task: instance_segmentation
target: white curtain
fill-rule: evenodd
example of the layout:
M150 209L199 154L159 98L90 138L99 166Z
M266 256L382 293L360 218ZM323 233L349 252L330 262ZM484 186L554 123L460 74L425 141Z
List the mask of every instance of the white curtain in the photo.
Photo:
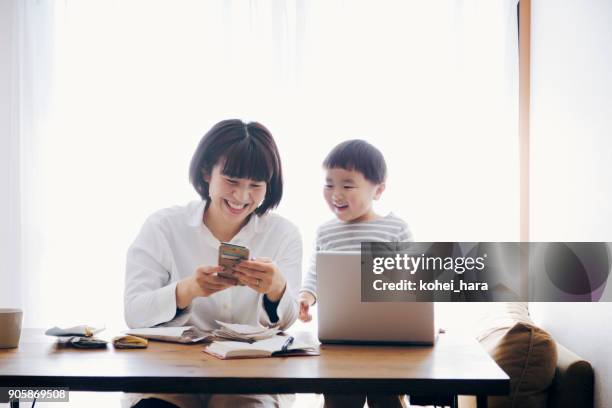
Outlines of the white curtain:
M2 193L2 204L0 216L1 255L0 294L0 305L9 307L38 305L30 311L38 313L38 306L49 288L41 285L41 277L46 269L44 264L46 245L43 235L42 215L45 210L45 203L41 193L45 183L43 175L47 152L43 150L42 142L51 137L50 129L53 113L53 84L54 6L49 2L17 1L7 1L2 4L3 33L1 58L3 63L2 80L7 86L0 96L1 113L5 114L1 127L2 167L3 177L0 186Z
M330 218L321 195L323 157L337 142L349 138L365 138L383 150L389 166L388 187L377 210L399 214L411 225L418 241L518 241L517 33L515 0L413 1L241 1L74 1L14 0L15 43L20 57L15 62L17 91L10 100L20 125L10 136L19 142L19 153L11 156L13 188L7 198L21 221L12 223L10 235L17 238L1 282L11 281L0 288L3 301L10 293L24 293L21 299L27 326L45 327L57 324L86 323L122 327L124 254L146 216L157 209L198 198L187 181L187 166L201 134L218 120L233 117L260 121L270 128L277 139L284 164L286 192L279 211L301 227L306 249L310 248L316 225Z

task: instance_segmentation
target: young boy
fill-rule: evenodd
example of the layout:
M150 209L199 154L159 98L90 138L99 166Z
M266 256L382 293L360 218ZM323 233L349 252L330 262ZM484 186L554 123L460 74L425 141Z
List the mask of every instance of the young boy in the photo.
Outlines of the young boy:
M307 322L311 320L309 309L316 301L316 251L361 251L361 242L398 242L413 241L412 235L406 223L391 213L385 216L378 216L373 209L373 201L379 199L385 189L386 167L384 157L378 149L363 140L348 140L336 146L328 155L323 163L326 173L326 179L324 189L324 198L336 218L320 226L317 231L316 242L316 250L311 259L310 267L304 279L299 297L300 305L300 320ZM334 407L363 406L366 399L366 395L325 395L325 407ZM401 396L378 396L368 396L368 406L373 407L403 407Z

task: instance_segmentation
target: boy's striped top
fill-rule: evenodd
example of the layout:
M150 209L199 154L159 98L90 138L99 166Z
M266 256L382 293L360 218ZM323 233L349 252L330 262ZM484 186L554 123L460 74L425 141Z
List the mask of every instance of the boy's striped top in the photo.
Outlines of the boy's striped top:
M310 265L306 275L303 280L301 291L305 291L311 293L316 299L316 253L320 251L361 251L361 242L410 242L414 240L412 234L407 225L403 220L391 213L389 215L375 220L365 222L349 223L334 219L322 224L317 230L315 250L311 256Z

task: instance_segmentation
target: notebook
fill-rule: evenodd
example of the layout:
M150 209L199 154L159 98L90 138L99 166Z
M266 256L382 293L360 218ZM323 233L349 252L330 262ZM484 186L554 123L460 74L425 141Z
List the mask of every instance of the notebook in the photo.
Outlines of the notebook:
M281 356L319 355L318 344L296 339L291 336L279 336L274 337L249 343L233 341L215 341L205 347L203 351L216 357L222 359L249 358L259 358Z

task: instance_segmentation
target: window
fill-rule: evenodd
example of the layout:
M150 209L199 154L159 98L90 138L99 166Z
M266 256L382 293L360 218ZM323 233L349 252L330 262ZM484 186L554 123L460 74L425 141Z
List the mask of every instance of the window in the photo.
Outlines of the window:
M77 322L123 326L122 299L125 252L147 215L160 208L198 198L186 179L189 160L202 133L220 119L235 117L260 121L272 130L281 151L286 177L286 193L278 211L301 227L307 263L316 225L332 217L322 200L322 158L337 142L349 138L364 138L383 150L389 169L388 186L377 211L392 211L409 222L418 241L518 241L518 182L516 2L330 1L242 1L172 3L79 1L58 2L51 6L42 2L18 7L18 37L24 50L19 60L21 121L37 125L20 134L22 189L17 199L23 214L22 276L19 280L27 313L25 325L38 327Z

